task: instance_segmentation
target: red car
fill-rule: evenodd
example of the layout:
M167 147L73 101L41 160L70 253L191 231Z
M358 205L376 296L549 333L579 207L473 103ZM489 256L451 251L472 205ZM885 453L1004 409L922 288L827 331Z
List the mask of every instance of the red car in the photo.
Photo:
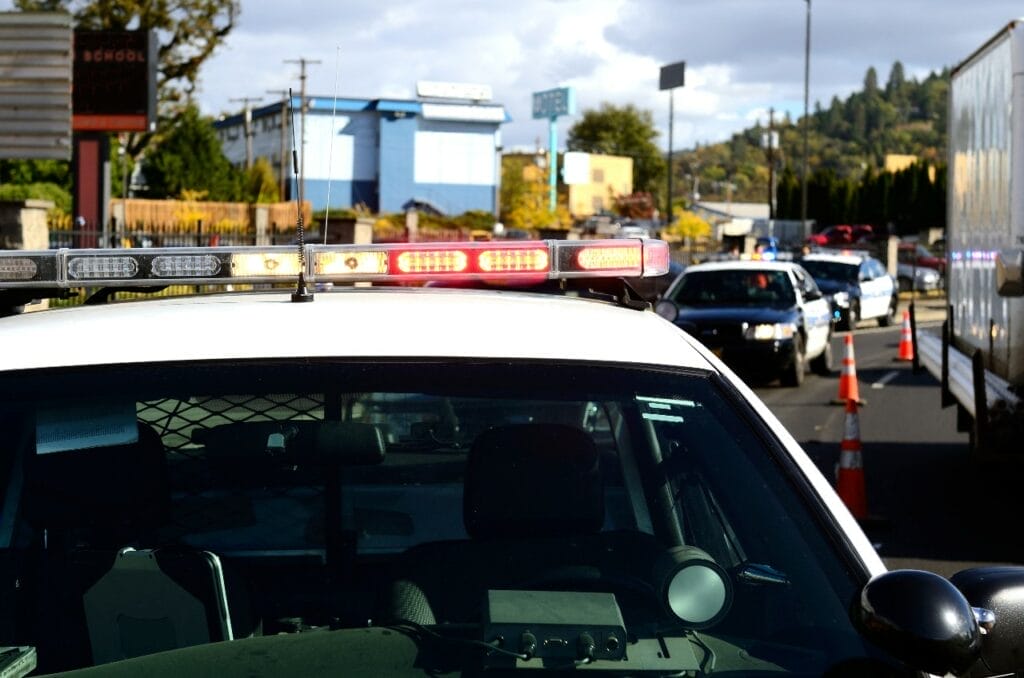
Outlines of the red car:
M848 244L853 242L853 227L845 224L840 224L827 227L819 233L808 236L807 243L816 246L825 246L843 244Z
M923 245L919 243L909 242L905 242L898 245L898 262L906 264L935 269L942 275L945 275L946 263L944 258L937 257Z

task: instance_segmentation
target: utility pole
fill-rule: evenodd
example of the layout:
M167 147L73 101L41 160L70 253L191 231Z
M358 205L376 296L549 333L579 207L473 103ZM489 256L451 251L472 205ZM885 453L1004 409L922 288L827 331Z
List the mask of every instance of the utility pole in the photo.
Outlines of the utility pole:
M280 139L279 162L279 197L282 202L286 199L287 163L287 140L288 118L288 108L290 104L288 100L288 89L281 90L267 90L267 94L273 94L280 95L282 101L282 105L280 113Z
M306 72L307 65L321 64L320 60L312 60L301 57L299 59L285 60L284 63L296 63L300 65L300 100L301 104L300 109L300 162L298 192L298 198L300 209L304 203L305 163L305 144L306 140L305 133L305 121L307 109L306 84L307 77Z
M801 179L801 220L805 238L809 234L807 223L808 198L807 193L809 144L808 140L809 90L809 67L811 20L811 0L805 0L806 6L805 53L804 86L804 114L802 122L803 140L803 153Z
M247 170L251 170L253 163L253 141L254 131L252 125L252 113L251 104L261 101L262 97L241 97L228 99L232 102L239 102L243 103L244 129L245 139L246 161L245 165Z
M769 108L769 121L767 134L762 136L762 144L766 149L766 154L769 170L768 198L769 210L769 219L775 219L776 215L775 160L775 150L778 146L778 136L774 129L774 108Z

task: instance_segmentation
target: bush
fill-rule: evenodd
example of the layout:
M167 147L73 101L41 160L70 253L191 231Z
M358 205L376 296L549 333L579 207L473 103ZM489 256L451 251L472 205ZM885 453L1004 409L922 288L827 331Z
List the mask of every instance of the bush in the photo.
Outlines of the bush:
M44 182L20 185L5 184L0 186L0 201L18 201L32 199L50 200L55 204L55 210L64 214L70 214L72 207L71 193L56 184Z

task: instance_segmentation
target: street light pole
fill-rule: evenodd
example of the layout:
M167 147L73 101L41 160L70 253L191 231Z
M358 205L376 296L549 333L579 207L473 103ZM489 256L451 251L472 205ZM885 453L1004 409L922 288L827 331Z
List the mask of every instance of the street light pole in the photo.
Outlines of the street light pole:
M811 27L811 0L805 0L806 6L805 53L804 86L804 110L802 123L803 139L803 145L801 179L801 221L805 236L807 235L808 185L808 150L809 80L810 35Z
M672 204L673 143L674 101L674 89L685 85L685 62L679 62L661 67L659 77L659 90L669 90L669 127L667 163L667 184L666 211L664 222L666 227L671 225L673 217Z

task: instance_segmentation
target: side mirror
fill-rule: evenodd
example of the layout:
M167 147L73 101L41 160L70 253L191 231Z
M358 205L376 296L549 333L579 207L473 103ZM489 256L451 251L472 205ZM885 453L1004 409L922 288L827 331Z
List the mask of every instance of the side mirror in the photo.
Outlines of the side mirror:
M865 637L897 658L920 670L939 675L964 673L978 660L982 651L982 635L975 613L967 599L950 581L934 573L917 570L894 570L873 577L862 589L853 611L854 621Z
M997 295L1007 297L1018 297L1024 295L1024 249L1014 251L1000 251L996 260Z
M655 312L660 316L671 322L674 322L678 316L679 309L676 303L666 299L661 299L655 306Z
M983 625L983 634L981 656L984 672L977 675L1019 674L1024 671L1024 567L974 567L951 576L951 581L963 594L973 607L991 611L993 619L990 624Z
M823 294L817 290L805 290L803 294L805 301L814 301L823 298Z

